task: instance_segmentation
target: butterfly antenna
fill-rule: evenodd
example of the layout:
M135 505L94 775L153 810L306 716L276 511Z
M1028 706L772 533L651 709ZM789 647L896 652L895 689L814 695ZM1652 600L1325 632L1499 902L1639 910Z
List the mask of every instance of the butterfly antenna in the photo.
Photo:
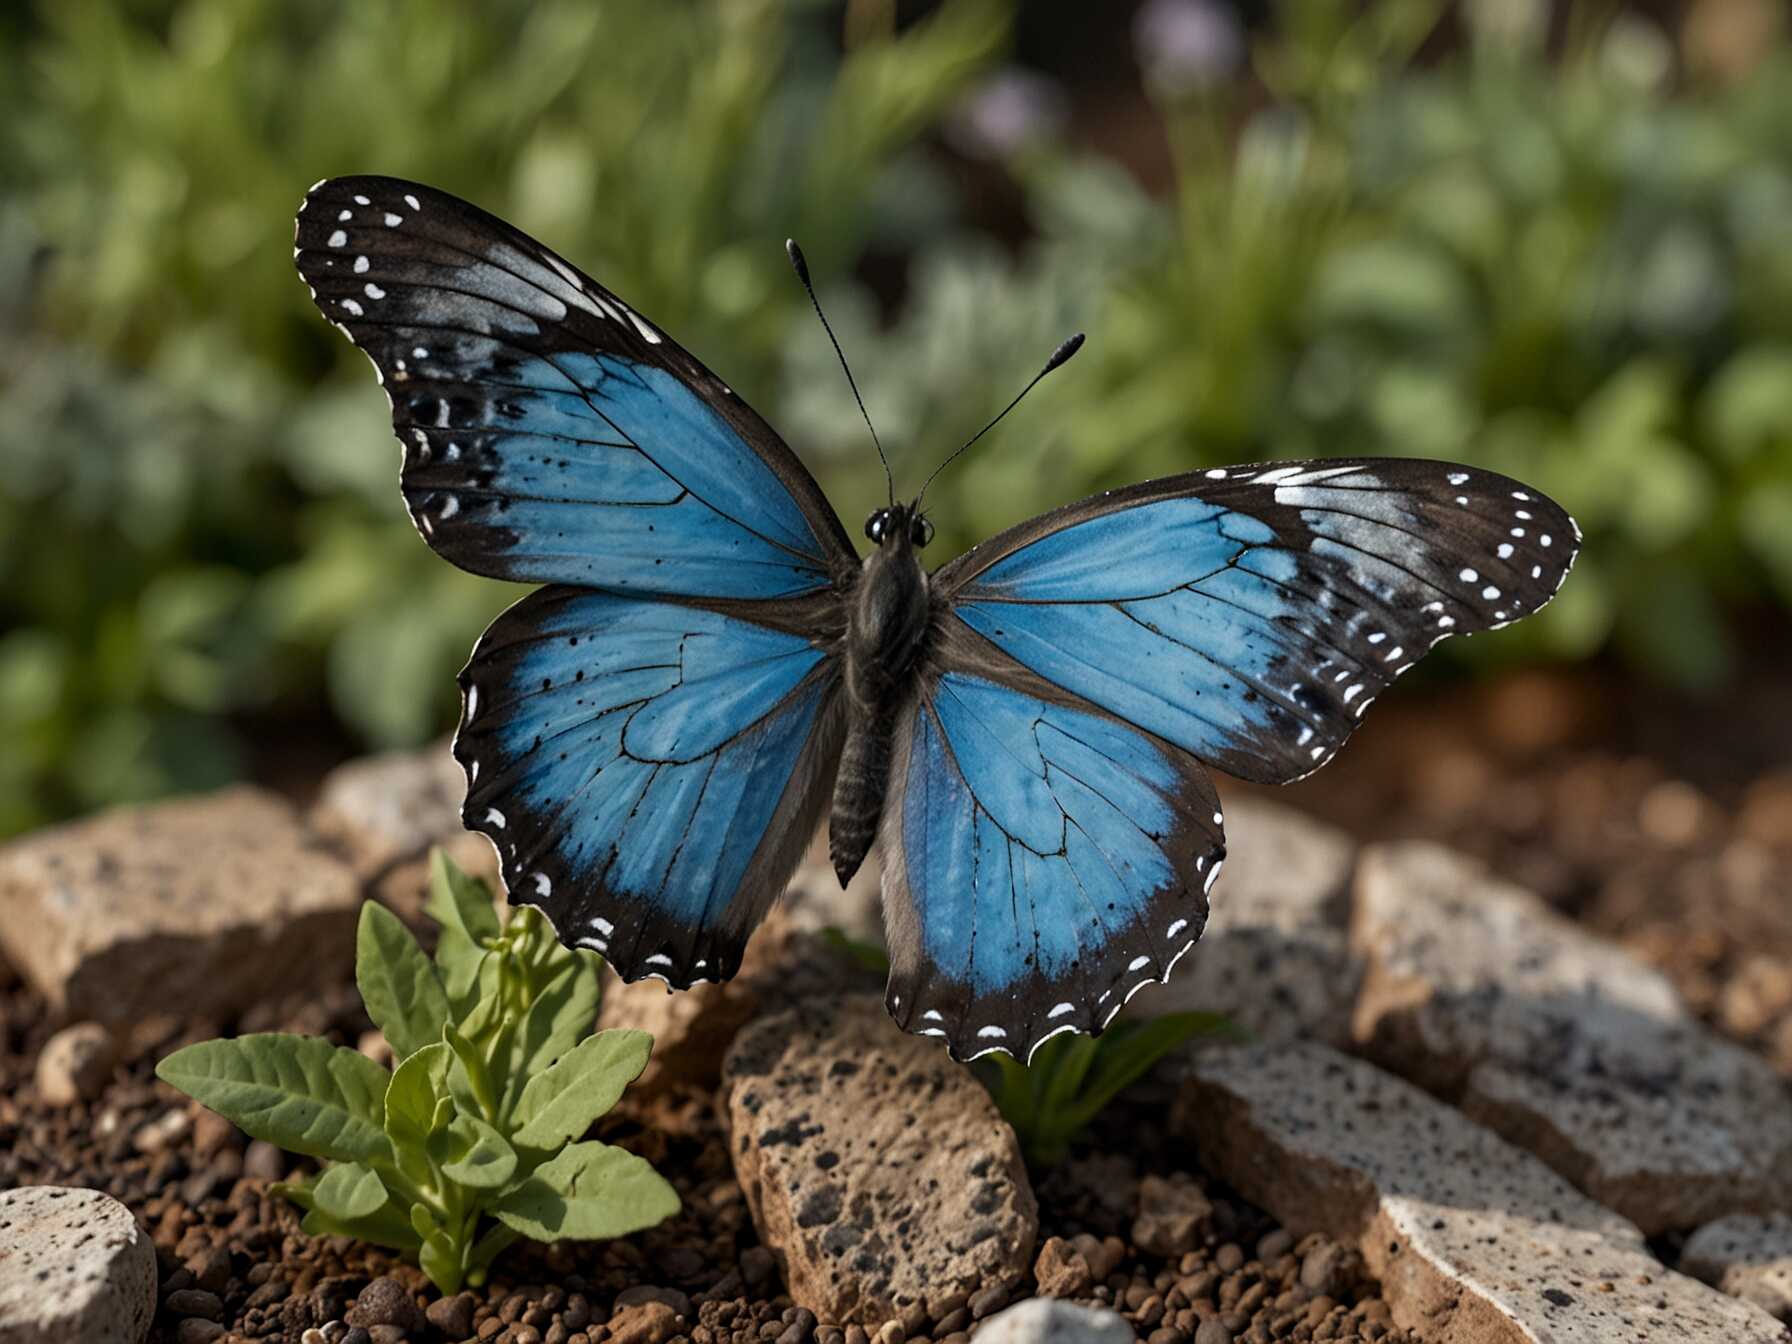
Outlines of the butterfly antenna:
M803 285L835 351L874 443L885 471L890 503L894 504L893 476L888 461L840 345L825 316L814 291L806 261L800 248L793 239L788 239L786 245L789 258L798 277Z
M1002 420L1043 378L1065 363L1078 352L1085 340L1084 334L1079 332L1059 345L1041 370L1002 411L936 468L925 481L916 502L918 506L932 480L947 466Z

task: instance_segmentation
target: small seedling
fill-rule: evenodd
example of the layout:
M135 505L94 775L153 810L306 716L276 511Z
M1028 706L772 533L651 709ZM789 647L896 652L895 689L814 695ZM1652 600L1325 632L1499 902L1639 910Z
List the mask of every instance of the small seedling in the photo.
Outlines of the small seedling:
M1121 1091L1145 1075L1165 1055L1188 1040L1201 1035L1237 1035L1239 1030L1221 1013L1183 1013L1115 1023L1097 1037L1067 1034L1048 1040L1038 1048L1027 1065L1007 1055L991 1055L986 1080L1000 1110L1017 1135L1028 1163L1036 1167L1054 1166L1068 1157L1071 1142Z
M361 908L355 977L369 1013L400 1061L391 1073L359 1052L311 1037L270 1032L191 1045L161 1060L156 1075L261 1139L327 1163L317 1177L275 1187L306 1211L302 1227L310 1235L345 1234L410 1253L444 1294L482 1283L493 1258L520 1236L537 1240L614 1238L659 1223L679 1210L677 1193L643 1158L599 1141L576 1142L646 1067L653 1038L643 1031L590 1032L599 999L599 958L588 951L564 949L536 910L519 906L502 926L485 884L469 877L437 850L432 856L428 912L442 927L433 962L393 913L373 901Z
M1071 1141L1125 1088L1145 1075L1160 1059L1186 1041L1201 1035L1243 1035L1223 1013L1180 1013L1146 1020L1117 1022L1098 1037L1067 1034L1044 1042L1026 1064L1000 1052L990 1055L977 1066L1000 1111L1016 1134L1028 1163L1039 1168L1054 1166L1068 1156ZM853 939L837 928L822 929L822 937L836 951L865 969L887 975L890 967L887 952L877 944Z

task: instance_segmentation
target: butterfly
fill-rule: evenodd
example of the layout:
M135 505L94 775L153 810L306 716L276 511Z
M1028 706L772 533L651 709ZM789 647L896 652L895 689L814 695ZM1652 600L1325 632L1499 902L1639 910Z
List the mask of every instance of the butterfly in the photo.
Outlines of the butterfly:
M463 708L453 750L468 779L463 821L495 844L510 900L540 907L565 943L601 952L624 979L655 976L678 988L728 977L825 816L834 866L844 884L878 841L890 962L886 1006L903 1029L942 1038L957 1059L1002 1050L1023 1059L1061 1031L1100 1032L1135 990L1166 978L1200 936L1225 852L1223 811L1208 767L1254 782L1289 783L1329 761L1375 698L1443 636L1498 628L1548 603L1572 566L1580 532L1564 510L1534 489L1484 470L1433 461L1357 458L1217 467L1099 494L1011 528L930 572L919 559L933 532L919 502L892 501L868 517L864 558L797 455L731 389L640 313L533 239L463 200L412 182L369 176L328 179L311 189L297 217L295 259L319 309L374 361L403 451L401 490L412 521L434 551L472 573L539 586L495 619L459 676Z

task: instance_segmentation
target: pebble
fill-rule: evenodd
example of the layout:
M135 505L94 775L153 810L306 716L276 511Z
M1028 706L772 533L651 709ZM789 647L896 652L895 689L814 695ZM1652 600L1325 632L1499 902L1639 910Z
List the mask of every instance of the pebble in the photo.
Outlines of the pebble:
M1177 1257L1197 1245L1213 1214L1213 1207L1200 1187L1183 1172L1168 1178L1153 1174L1147 1175L1138 1183L1137 1214L1132 1223L1131 1237L1134 1244L1148 1253L1168 1258Z
M1130 1325L1118 1314L1107 1310L1093 1309L1047 1298L1034 1298L1014 1305L988 1318L979 1328L977 1335L978 1344L1135 1344L1135 1336Z
M1683 1246L1679 1262L1680 1268L1732 1295L1753 1303L1784 1321L1792 1324L1792 1215L1781 1214L1765 1216L1736 1215L1704 1226L1691 1235Z
M223 1302L217 1294L199 1289L188 1288L169 1293L164 1300L165 1309L175 1316L200 1317L214 1321L221 1321L223 1317Z
M425 1316L429 1324L441 1334L453 1340L464 1340L473 1333L476 1300L471 1292L463 1292L453 1296L435 1299L425 1309Z
M394 1326L407 1333L422 1333L428 1320L404 1284L391 1277L373 1279L359 1294L346 1317L351 1327Z
M226 1332L224 1326L212 1320L190 1318L179 1321L176 1332L177 1344L209 1344L222 1338Z
M35 1073L36 1090L43 1101L53 1106L68 1106L98 1098L110 1077L117 1058L117 1045L111 1032L98 1022L82 1022L64 1028L50 1037L38 1057Z

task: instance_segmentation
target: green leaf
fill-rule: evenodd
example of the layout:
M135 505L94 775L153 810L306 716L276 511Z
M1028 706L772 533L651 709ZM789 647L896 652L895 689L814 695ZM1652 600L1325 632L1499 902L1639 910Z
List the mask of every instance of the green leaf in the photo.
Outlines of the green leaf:
M596 1141L572 1144L504 1195L491 1210L504 1224L535 1240L615 1238L655 1225L678 1212L681 1204L674 1189L645 1159L619 1148Z
M312 1208L301 1220L301 1229L309 1236L346 1236L403 1251L414 1252L421 1248L421 1240L408 1225L395 1206L388 1201L371 1217L351 1220L334 1219L320 1209Z
M438 847L430 852L430 893L423 909L442 926L435 953L435 963L457 1021L463 1019L472 1006L474 990L481 978L481 967L488 959L487 944L501 933L496 910L484 883L467 875Z
M437 1232L425 1238L418 1253L419 1265L440 1293L450 1296L459 1292L461 1286L463 1270L454 1242L444 1233Z
M330 1218L343 1223L370 1217L387 1201L387 1191L378 1174L370 1168L358 1163L339 1163L326 1170L311 1191L313 1206Z
M1111 1038L1102 1038L1096 1066L1073 1107L1067 1108L1078 1129L1092 1119L1121 1091L1149 1071L1164 1055L1195 1036L1227 1033L1236 1030L1222 1013L1176 1013L1125 1025L1127 1029Z
M499 1189L509 1182L517 1169L518 1159L514 1148L496 1129L478 1117L464 1114L456 1117L445 1130L433 1136L430 1145L431 1152L447 1176L461 1185L481 1190Z
M475 1045L450 1024L444 1027L444 1043L452 1052L459 1067L450 1071L449 1084L468 1105L468 1109L480 1111L493 1118L498 1113L498 1099L487 1063Z
M821 938L830 948L843 954L864 970L878 974L887 974L890 969L890 960L887 951L876 943L852 939L838 927L828 926L820 931Z
M602 991L596 958L587 953L570 964L534 998L511 1047L509 1076L504 1081L504 1105L514 1106L530 1076L541 1071L566 1054L592 1031Z
M513 1229L500 1223L490 1228L472 1248L467 1257L467 1280L477 1286L483 1283L487 1269L496 1256L519 1238L519 1234Z
M565 1141L580 1138L593 1122L614 1106L627 1086L641 1075L649 1059L653 1042L650 1032L617 1029L602 1031L584 1040L544 1071L529 1077L514 1111L514 1141L531 1148L556 1149Z
M362 906L357 935L355 978L369 1015L384 1034L400 1061L424 1047L440 1040L441 1027L449 1018L449 1000L434 966L399 918L379 902L369 901Z
M391 1075L361 1053L318 1038L267 1032L233 1039L201 1042L179 1050L158 1063L156 1076L237 1124L245 1132L298 1154L354 1163L391 1154L381 1125L382 1101Z
M485 942L498 936L501 930L491 893L484 882L469 875L456 864L441 847L435 847L430 853L430 892L423 908L446 930L453 929L474 945L482 947Z
M448 1076L452 1055L447 1045L439 1041L414 1052L397 1067L384 1094L383 1126L395 1144L419 1145L436 1129L440 1103L448 1098Z

